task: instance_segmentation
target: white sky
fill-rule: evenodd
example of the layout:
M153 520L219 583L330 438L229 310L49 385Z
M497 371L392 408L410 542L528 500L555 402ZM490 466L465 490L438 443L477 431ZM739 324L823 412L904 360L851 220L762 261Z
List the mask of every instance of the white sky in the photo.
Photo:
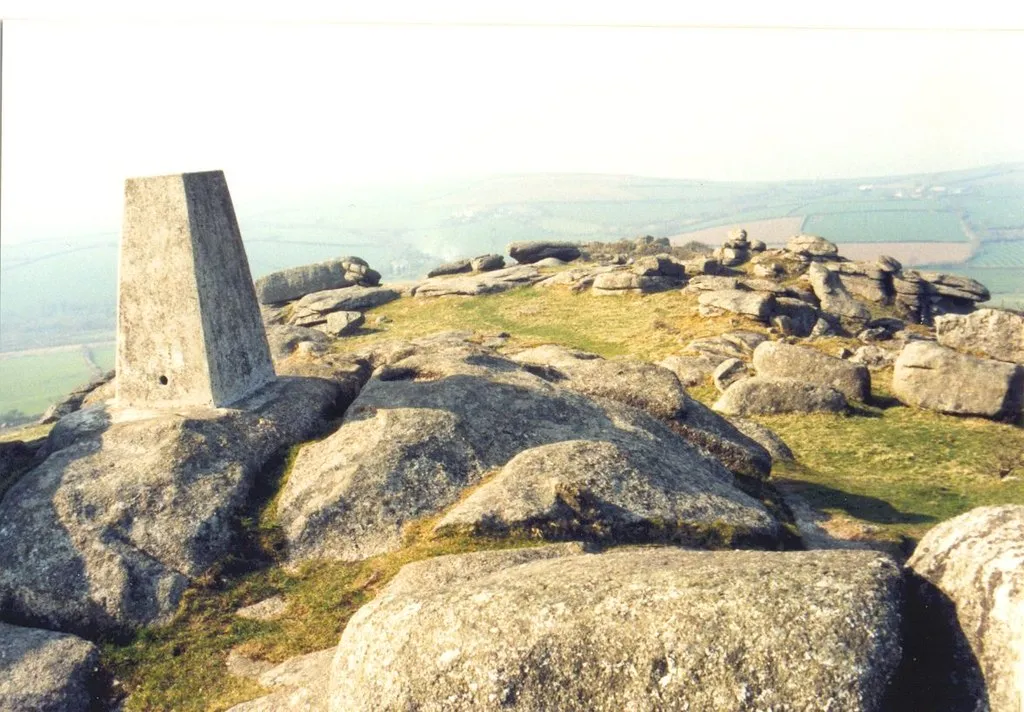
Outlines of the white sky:
M422 3L387 12L357 5L329 16L335 24L298 22L325 18L300 3L289 17L257 3L247 22L207 22L220 17L207 2L175 3L177 21L125 19L126 12L91 6L87 19L33 5L30 9L0 8L9 20L4 24L1 234L5 243L77 230L118 229L124 177L219 168L226 170L235 200L288 199L314 188L460 174L524 172L591 172L727 180L851 177L949 169L1024 159L1024 91L1024 32L994 30L1022 26L1020 19L991 14L945 15L890 14L835 23L817 15L753 15L741 23L704 8L696 24L753 25L755 29L665 27L695 20L640 3L629 11L518 3L514 12L483 14L476 5L447 3L448 13L427 14ZM776 25L906 27L913 30L784 29Z

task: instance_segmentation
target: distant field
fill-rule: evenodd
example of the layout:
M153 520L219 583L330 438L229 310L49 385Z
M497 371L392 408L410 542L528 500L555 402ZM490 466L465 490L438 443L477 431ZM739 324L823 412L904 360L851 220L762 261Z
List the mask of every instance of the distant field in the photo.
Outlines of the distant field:
M0 414L15 410L29 416L41 415L47 407L73 390L89 381L94 372L89 366L81 349L72 349L25 356L3 357L0 361ZM100 368L109 369L113 367L113 346L94 349L94 356Z
M968 243L934 242L873 242L845 243L841 243L840 254L852 260L875 260L881 255L893 256L905 266L912 267L934 264L938 262L949 263L962 263L970 259L972 246Z
M821 235L834 242L841 243L855 242L859 243L872 242L967 242L967 237L962 230L959 216L952 212L936 212L916 210L885 210L887 211L850 212L810 215L804 223L804 232Z
M684 244L691 241L697 241L710 245L718 246L725 240L730 230L740 228L745 229L748 234L748 239L755 239L763 241L770 245L778 245L783 244L791 237L801 232L803 217L785 217L771 219L742 222L678 234L668 237L673 244Z

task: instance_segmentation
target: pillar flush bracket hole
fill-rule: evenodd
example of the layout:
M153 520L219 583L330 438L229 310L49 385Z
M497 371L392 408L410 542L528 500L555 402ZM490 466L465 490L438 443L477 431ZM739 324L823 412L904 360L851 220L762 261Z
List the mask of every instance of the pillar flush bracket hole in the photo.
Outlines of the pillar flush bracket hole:
M163 375L162 374L159 378L159 383L162 385L166 385L168 384L168 380L167 376Z

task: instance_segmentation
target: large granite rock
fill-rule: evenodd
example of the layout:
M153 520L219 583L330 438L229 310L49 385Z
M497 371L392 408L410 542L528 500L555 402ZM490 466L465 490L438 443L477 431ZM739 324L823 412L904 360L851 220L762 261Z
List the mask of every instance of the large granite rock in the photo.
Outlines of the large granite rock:
M774 303L774 296L770 294L733 289L729 290L710 291L699 294L698 299L701 314L707 316L719 315L725 313L732 313L747 316L766 323L772 314Z
M104 632L121 632L150 623L166 620L174 613L186 584L232 550L235 529L232 521L241 511L260 472L288 446L317 434L338 406L338 385L317 379L280 379L232 409L186 409L149 413L120 412L115 423L105 407L88 408L59 421L51 432L48 459L16 482L0 504L0 617L91 637Z
M845 289L857 298L869 302L886 305L892 302L894 295L891 274L883 269L876 263L862 262L837 262L826 264L829 270L837 273L841 282Z
M1002 310L990 309L981 309L966 315L946 315L935 318L935 330L938 343L944 346L986 358L1015 363L1024 364L1024 315Z
M473 271L480 272L494 271L505 267L505 261L503 255L491 254L476 256L470 260L470 265Z
M552 257L567 262L580 258L581 252L577 243L567 242L543 241L524 241L522 242L514 242L508 245L507 251L510 256L521 264L528 264Z
M906 566L925 582L918 591L923 603L938 616L930 624L948 629L952 640L961 642L952 651L960 672L979 667L981 679L959 675L967 684L976 709L987 709L993 712L1018 712L1024 708L1024 505L1004 505L978 508L934 527L922 538Z
M787 242L786 250L790 252L806 256L812 259L824 259L835 258L838 254L838 246L819 236L808 234L801 234L793 237Z
M273 359L277 361L286 358L294 353L298 349L300 344L307 343L310 351L326 351L331 342L331 338L322 330L306 327L284 324L266 326L267 337Z
M291 658L266 670L261 670L252 676L262 687L272 690L270 694L232 707L227 712L327 712L330 670L336 650L332 648Z
M700 522L717 520L738 530L749 529L770 532L776 524L760 504L732 487L733 475L720 463L711 459L647 413L612 400L617 389L611 385L601 398L586 396L561 385L562 378L546 366L520 364L454 339L443 342L382 346L380 355L370 358L378 370L349 409L339 430L324 439L301 448L278 500L278 515L294 561L320 557L354 560L397 549L402 545L402 527L408 522L443 511L459 499L466 488L480 483L486 474L502 468L519 453L544 445L581 440L610 443L626 453L649 447L659 451L677 479L689 481L686 487L707 487L706 502L718 501L718 508L701 509ZM656 409L671 401L651 396L645 404ZM641 462L643 451L625 464Z
M434 268L427 273L427 278L464 273L474 271L470 259L462 259L457 261L441 264Z
M470 275L450 277L438 277L425 280L416 287L414 296L420 298L461 295L462 296L474 296L501 292L520 287L531 285L545 278L534 266L520 265L508 268Z
M293 325L310 327L326 323L329 314L340 311L361 311L396 300L402 296L400 290L389 288L352 286L343 288L312 293L306 295L294 303L288 322Z
M93 693L97 691L95 681L99 660L99 651L94 645L75 636L0 623L0 709L4 712L84 712L97 708Z
M842 393L829 386L817 385L791 378L775 378L756 376L733 383L712 406L714 410L729 415L741 416L763 414L829 412L837 413L845 410L847 403Z
M255 281L255 286L258 299L261 304L277 304L294 300L311 293L347 287L355 285L370 287L378 285L380 281L380 274L370 268L365 261L357 257L343 257L337 259L283 270L269 274Z
M815 349L776 341L762 343L753 352L753 365L759 376L801 379L809 383L830 386L844 394L848 400L867 401L870 396L871 388L870 374L867 367L827 355Z
M971 357L930 341L913 341L904 347L895 363L892 385L894 394L904 403L951 414L981 416L994 418L1014 416L1020 412L1024 398L1024 367L999 361Z
M819 299L822 311L834 315L843 321L844 325L850 324L855 332L865 323L871 319L871 313L865 305L855 299L846 288L840 278L838 273L830 270L822 264L816 263L811 265L808 271L808 278L815 295Z
M343 633L332 670L329 709L335 712L407 710L558 710L562 712L601 710L876 710L900 658L900 570L889 557L875 552L835 551L795 552L700 552L667 548L621 549L602 554L582 554L564 546L449 556L407 565L378 597L355 614Z
M948 297L973 302L984 302L990 299L990 292L985 286L976 280L960 275L944 273L920 271L918 276L928 283L928 289L929 293L943 297Z

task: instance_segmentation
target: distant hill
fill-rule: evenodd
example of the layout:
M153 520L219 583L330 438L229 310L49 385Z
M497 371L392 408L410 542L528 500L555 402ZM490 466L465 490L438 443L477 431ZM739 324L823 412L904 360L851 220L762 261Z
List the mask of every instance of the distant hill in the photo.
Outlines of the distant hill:
M488 252L503 252L508 242L527 239L612 240L646 234L685 242L698 233L706 242L735 225L769 226L773 242L797 227L843 244L845 254L862 256L878 251L968 274L991 287L995 303L1024 303L1024 163L942 173L820 181L734 183L611 175L550 174L496 176L392 186L317 196L286 204L237 207L254 278L277 269L352 253L367 259L387 280L416 278L441 261ZM117 227L106 234L68 235L65 240L0 245L0 352L95 341L113 337L116 296Z

